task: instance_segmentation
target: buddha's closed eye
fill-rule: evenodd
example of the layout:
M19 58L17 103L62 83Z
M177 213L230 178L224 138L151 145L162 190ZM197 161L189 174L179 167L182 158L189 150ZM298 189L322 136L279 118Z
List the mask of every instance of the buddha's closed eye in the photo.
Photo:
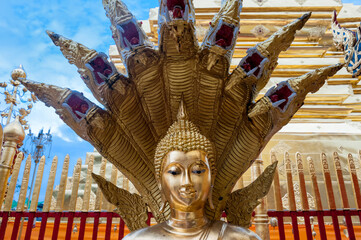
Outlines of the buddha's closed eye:
M191 173L200 174L201 174L205 172L205 169L195 169L191 171L193 172Z
M179 168L175 167L174 168L170 168L167 172L167 173L171 174L175 176L175 175L179 175L181 172L181 170Z

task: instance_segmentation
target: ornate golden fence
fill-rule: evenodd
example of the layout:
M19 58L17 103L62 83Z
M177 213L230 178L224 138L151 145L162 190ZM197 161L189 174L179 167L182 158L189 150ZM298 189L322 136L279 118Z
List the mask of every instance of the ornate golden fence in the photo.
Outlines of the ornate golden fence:
M273 199L275 210L268 210L266 199L255 212L254 219L256 230L262 228L264 232L269 226L267 215L271 218L271 225L276 226L274 219L278 219L277 231L280 239L286 239L285 224L292 224L293 239L302 239L303 234L309 239L316 235L320 239L327 239L325 222L331 220L335 239L341 239L347 236L351 240L361 236L361 229L357 227L361 221L361 196L358 176L360 153L357 158L353 154L348 154L347 159L342 159L337 152L329 154L323 153L317 158L296 153L294 157L286 152L275 174L273 188L268 197ZM106 159L100 157L94 166L94 155L87 158L86 165L82 165L82 161L78 160L74 168L70 188L68 179L69 161L69 156L65 157L62 169L59 187L54 189L55 175L58 163L57 156L53 159L47 184L44 203L42 211L37 211L40 189L45 182L43 176L45 161L44 156L40 161L36 175L34 189L29 210L26 206L26 200L31 162L31 156L26 157L24 172L20 174L20 165L23 159L23 154L18 154L15 160L14 167L0 215L2 221L0 227L0 239L15 239L23 232L28 240L34 234L38 234L39 239L43 239L47 224L53 226L52 238L56 239L61 231L65 232L66 239L70 239L77 223L79 230L78 239L84 239L84 233L87 224L91 224L93 228L93 239L97 239L100 219L106 219L105 232L105 239L110 239L112 228L112 223L116 223L119 240L124 236L124 221L116 213L112 213L114 207L103 198L102 193L92 186L91 172L96 170L99 174L108 178L117 185L118 172L114 166L109 166ZM11 209L16 184L18 177L22 178L20 191L16 209ZM251 174L253 178L260 174L262 166L262 160L258 159L254 165ZM277 157L281 153L271 153L271 162L277 161ZM61 220L66 223L66 229L59 228ZM322 166L322 174L316 172L318 164ZM66 190L68 190L68 203L65 207ZM322 199L323 195L327 196L327 206ZM82 181L83 194L78 193ZM129 182L123 181L123 187L129 186ZM33 231L33 226L39 225L40 229ZM304 226L305 232L299 231L299 226ZM333 183L338 185L338 190L334 191ZM352 192L350 198L350 190L346 187L352 185ZM286 191L281 189L283 184L287 186ZM311 186L313 193L306 192ZM326 190L326 194L322 194L322 190ZM336 202L341 204L338 209ZM266 215L266 221L261 217ZM350 209L351 205L357 209ZM22 227L25 221L26 227ZM9 231L5 235L7 227ZM239 185L243 184L241 179ZM57 194L52 193L57 190Z
M305 225L307 239L312 239L317 235L322 239L327 239L325 224L325 219L331 218L333 229L333 235L335 239L342 239L342 235L351 239L356 239L361 236L360 227L356 231L353 225L360 225L361 219L361 198L359 182L354 154L349 153L346 160L342 162L339 155L336 151L328 155L325 153L321 153L317 161L321 163L322 175L316 174L315 161L312 157L296 153L293 162L291 159L290 154L285 152L282 166L284 170L287 188L287 193L282 197L279 171L276 171L273 186L273 195L276 211L269 211L268 216L278 218L279 235L280 239L285 239L284 220L291 221L294 239L300 239L298 227L300 221ZM352 187L352 194L356 208L351 209L349 196L344 178L350 179ZM313 193L307 193L306 184L310 179ZM277 161L276 153L271 153L271 162ZM333 184L336 177L338 190L334 191ZM326 196L324 196L320 192L320 188L326 188ZM298 202L296 201L295 190L296 185L299 196ZM340 220L346 228L342 232L340 229ZM341 206L337 209L336 204L336 200L341 200ZM322 196L327 199L327 207L322 202ZM305 162L308 167L309 174L305 174ZM310 200L314 199L312 210L310 206ZM311 224L310 218L314 220L316 224ZM317 225L318 232L315 231L315 225ZM361 152L358 157L360 161ZM344 166L346 162L348 166Z

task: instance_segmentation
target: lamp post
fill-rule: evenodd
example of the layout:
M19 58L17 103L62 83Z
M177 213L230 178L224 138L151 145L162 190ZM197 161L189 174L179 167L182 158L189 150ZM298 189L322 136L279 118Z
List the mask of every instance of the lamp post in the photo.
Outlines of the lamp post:
M43 129L41 129L36 137L29 129L28 138L29 139L30 139L31 150L30 152L35 163L32 179L29 193L28 198L30 201L33 188L36 171L38 163L39 163L40 159L44 154L44 153L46 146L50 145L51 147L52 140L52 136L50 133L50 128L47 133L44 133ZM29 209L30 202L29 200L28 203L28 207Z
M28 114L29 115L33 106L33 101L34 103L37 101L36 97L32 94L28 92L27 88L23 87L18 79L26 79L27 76L21 64L18 68L14 69L11 73L11 77L12 79L8 82L11 84L5 83L7 82L0 83L0 87L5 89L1 94L5 95L5 99L6 107L0 111L0 115L2 118L2 120L6 119L5 125L9 124L12 118L19 116L19 121L26 131L29 127L25 118Z
M51 145L52 141L52 136L50 133L50 128L47 133L44 134L43 130L42 128L36 137L29 129L28 138L29 140L30 138L30 148L31 150L29 151L35 163L32 179L28 196L28 202L26 205L26 209L30 209L30 200L31 198L34 185L34 181L36 173L37 166L39 162L41 157L43 156L46 144L47 145ZM20 240L24 222L24 218L22 218L22 219L19 232L18 240ZM24 152L29 152L25 150L24 148ZM34 225L36 221L37 220L35 220ZM35 210L37 207L36 205Z
M15 69L11 72L11 76L10 85L14 87L11 91L7 89L7 83L0 83L0 87L4 88L5 90L3 94L5 95L5 103L9 105L8 107L1 111L1 116L3 120L6 116L6 125L4 128L4 143L1 156L0 163L0 207L2 204L5 196L8 179L13 166L14 159L17 149L21 146L25 136L25 133L22 125L26 125L26 121L24 119L30 112L32 107L32 103L28 104L27 109L24 108L18 109L14 107L17 106L17 98L19 95L20 101L27 91L27 88L22 88L24 94L19 94L18 90L21 88L18 79L22 78L26 78L26 74L21 65L20 67ZM1 135L0 144L1 149L2 137L2 126L0 130ZM13 122L9 122L14 115L15 119ZM31 99L26 102L31 102L34 100Z
M30 138L30 149L31 147L30 153L35 163L30 189L28 196L28 202L26 205L26 209L30 209L30 201L33 189L37 166L40 160L41 156L43 156L45 147L47 145L51 145L52 141L52 136L50 133L50 128L46 134L45 135L42 128L37 136L35 136L29 129L28 138L29 140ZM22 218L22 219L19 232L18 240L20 240L22 235L21 236L24 222L24 218ZM24 148L24 152L29 152L25 150Z

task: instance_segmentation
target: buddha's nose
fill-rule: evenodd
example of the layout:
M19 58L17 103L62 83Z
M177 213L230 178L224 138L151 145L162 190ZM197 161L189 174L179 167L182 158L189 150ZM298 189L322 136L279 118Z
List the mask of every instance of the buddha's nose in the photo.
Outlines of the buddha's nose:
M187 193L193 192L195 191L194 186L193 184L185 184L181 186L180 189L181 192L189 192Z

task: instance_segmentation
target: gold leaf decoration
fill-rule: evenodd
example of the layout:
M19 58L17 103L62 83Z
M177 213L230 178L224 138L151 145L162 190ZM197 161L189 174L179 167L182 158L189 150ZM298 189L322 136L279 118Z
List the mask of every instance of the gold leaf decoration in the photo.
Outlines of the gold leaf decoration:
M130 231L133 231L141 228L148 227L146 222L148 218L147 210L147 206L140 195L131 193L126 190L119 188L112 183L106 180L102 177L96 174L92 173L92 176L98 185L100 190L102 191L106 199L111 203L117 207L116 211L122 217Z
M251 217L254 210L260 203L260 199L264 198L268 193L270 188L273 181L274 175L278 162L274 162L274 163L267 167L261 175L253 182L249 185L230 194L226 206L225 210L227 215L228 222L237 225L247 228L250 226Z

